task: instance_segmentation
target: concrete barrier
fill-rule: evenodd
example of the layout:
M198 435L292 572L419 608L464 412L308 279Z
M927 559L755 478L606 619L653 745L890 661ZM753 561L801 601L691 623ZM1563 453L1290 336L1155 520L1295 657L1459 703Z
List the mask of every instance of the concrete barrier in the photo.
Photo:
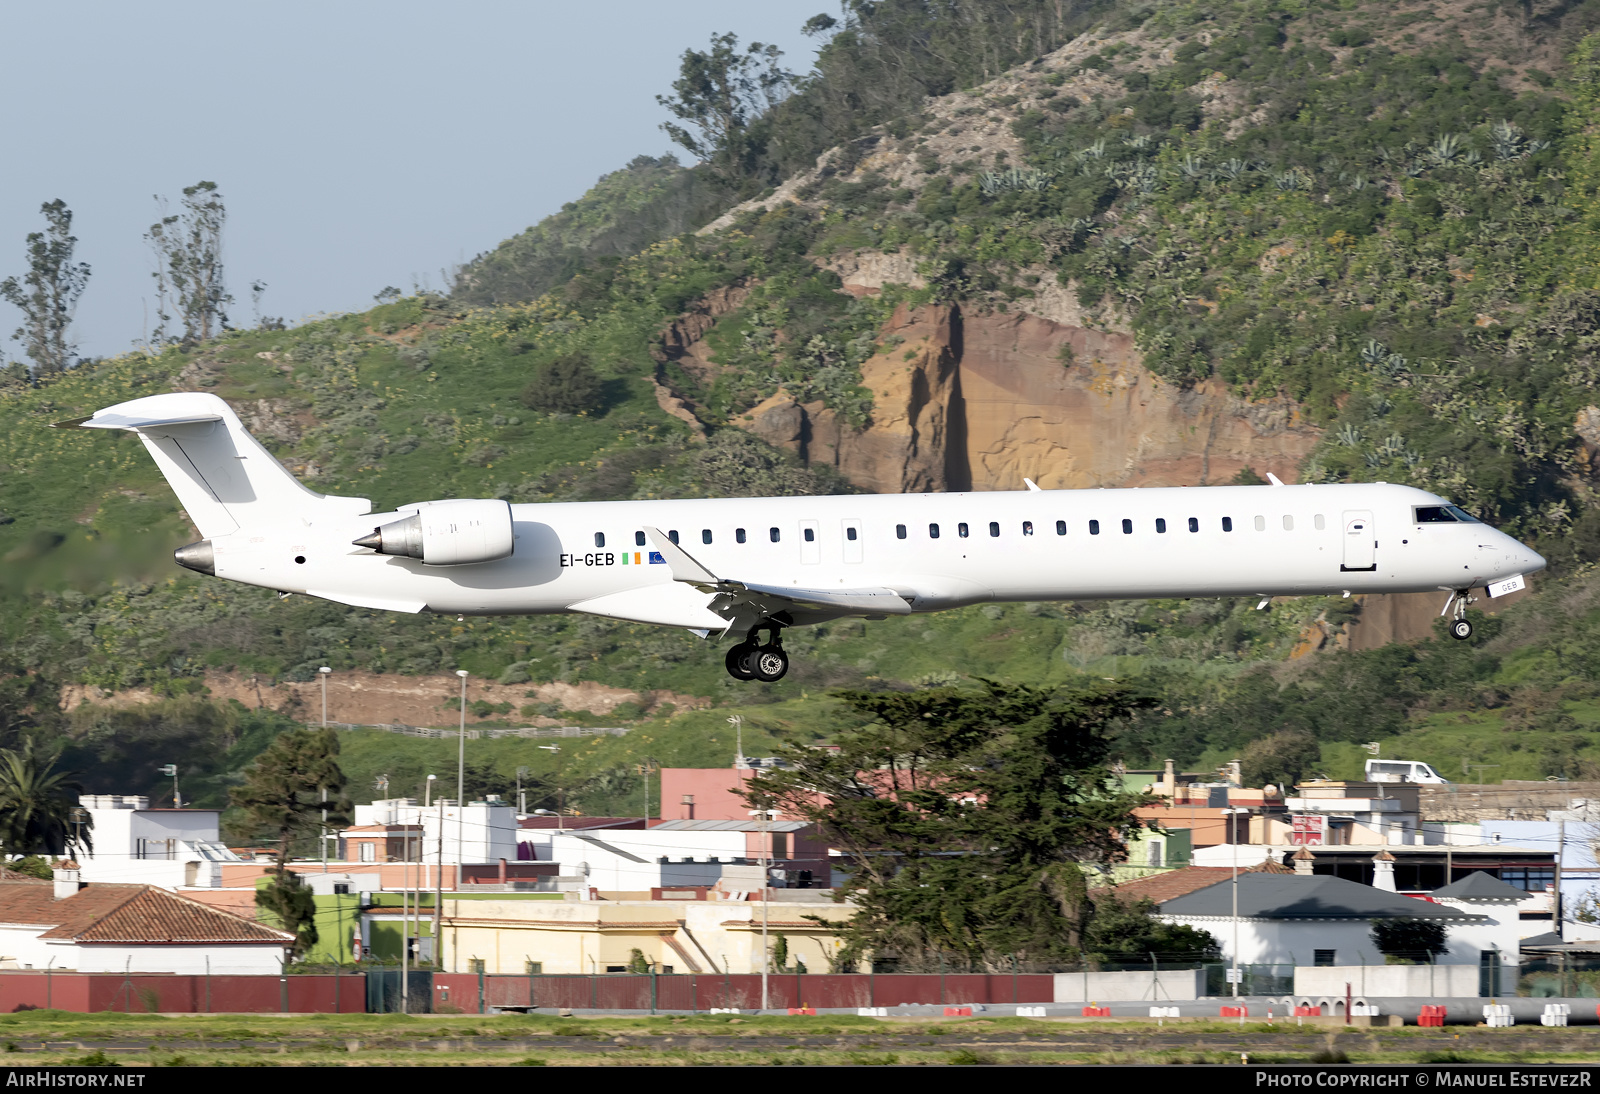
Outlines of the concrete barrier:
M1190 1001L1202 998L1205 993L1205 974L1203 969L1147 971L1058 973L1054 975L1054 1002L1137 1002Z
M1297 996L1321 996L1343 999L1347 983L1352 994L1366 998L1401 997L1442 998L1478 996L1480 967L1476 964L1448 965L1387 965L1295 967L1293 993Z

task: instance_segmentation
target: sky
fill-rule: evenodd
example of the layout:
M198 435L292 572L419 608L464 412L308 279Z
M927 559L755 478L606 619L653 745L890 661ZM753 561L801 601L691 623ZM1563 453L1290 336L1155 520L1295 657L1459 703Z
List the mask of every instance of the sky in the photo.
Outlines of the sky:
M153 258L142 236L160 214L155 195L166 196L175 212L183 189L201 180L216 181L226 202L225 261L235 326L255 325L249 284L266 281L260 311L296 322L318 314L366 309L384 287L445 289L451 269L560 208L637 155L673 152L655 95L669 93L684 49L705 47L714 32L780 45L791 72L810 69L818 43L798 30L807 17L834 8L833 0L589 0L577 5L531 0L249 2L0 0L0 134L6 154L0 180L0 277L25 273L25 236L44 227L39 205L60 197L73 212L78 257L94 271L73 324L80 354L104 357L134 348L153 326ZM22 347L8 338L21 313L0 301L0 352L15 360Z

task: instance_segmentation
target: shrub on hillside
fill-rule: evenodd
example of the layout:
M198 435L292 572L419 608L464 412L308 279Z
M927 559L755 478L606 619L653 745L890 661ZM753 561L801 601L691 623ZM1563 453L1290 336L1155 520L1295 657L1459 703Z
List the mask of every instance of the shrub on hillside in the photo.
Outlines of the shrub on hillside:
M604 383L584 354L572 353L555 358L540 367L534 378L522 392L520 398L523 404L536 411L574 414L604 410Z

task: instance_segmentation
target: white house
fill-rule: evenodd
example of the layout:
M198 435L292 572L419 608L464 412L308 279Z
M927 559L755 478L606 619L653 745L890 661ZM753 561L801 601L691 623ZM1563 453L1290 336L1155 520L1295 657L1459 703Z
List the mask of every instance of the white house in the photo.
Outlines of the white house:
M560 863L560 875L585 878L586 887L605 892L647 892L653 888L708 887L717 885L726 866L749 864L746 836L741 830L667 832L636 830L574 830L539 832L538 836L549 835L548 851L540 857ZM773 822L773 830L786 824L804 828L803 822ZM544 839L535 844L543 850Z
M1481 871L1475 871L1429 894L1430 899L1441 906L1454 908L1481 916L1484 922L1461 924L1448 932L1447 939L1452 951L1443 961L1465 963L1480 963L1485 952L1492 951L1502 955L1504 964L1517 964L1522 938L1544 933L1550 926L1549 920L1523 920L1523 912L1530 908L1549 910L1548 894L1527 892Z
M0 881L0 968L66 969L85 972L210 973L270 974L279 972L292 935L151 885L81 884L76 869L57 869L55 882L35 880Z
M1438 921L1445 926L1451 950L1445 962L1478 964L1482 954L1472 946L1481 941L1487 950L1495 923L1477 910L1420 900L1329 875L1239 873L1235 905L1235 883L1229 879L1160 903L1159 914L1164 921L1205 929L1218 940L1226 956L1240 964L1293 966L1382 965L1385 959L1370 940L1373 919L1410 918ZM1500 951L1498 960L1507 965L1517 962L1518 946L1513 937L1509 951Z
M181 887L220 887L223 862L240 862L240 858L220 842L219 810L151 808L147 796L81 795L78 803L90 816L92 847L79 852L80 876L86 882L149 884L172 890Z
M354 828L370 828L374 826L420 826L420 861L425 863L464 864L496 863L501 859L517 862L518 823L515 808L491 796L488 800L467 803L464 807L449 799L437 799L426 806L411 798L385 799L354 807Z

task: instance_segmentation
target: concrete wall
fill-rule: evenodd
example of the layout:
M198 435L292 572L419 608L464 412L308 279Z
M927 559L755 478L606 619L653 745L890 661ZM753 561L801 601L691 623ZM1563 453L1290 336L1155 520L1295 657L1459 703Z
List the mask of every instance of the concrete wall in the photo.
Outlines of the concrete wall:
M1294 994L1298 997L1344 998L1347 982L1353 996L1370 998L1395 997L1423 998L1474 997L1479 994L1479 969L1477 965L1454 964L1448 965L1296 967L1294 973ZM1504 970L1508 983L1514 981L1516 969Z
M1166 1000L1195 1000L1204 996L1205 970L1188 970L1062 973L1054 975L1054 1002L1101 1002L1149 1000L1153 1005Z

